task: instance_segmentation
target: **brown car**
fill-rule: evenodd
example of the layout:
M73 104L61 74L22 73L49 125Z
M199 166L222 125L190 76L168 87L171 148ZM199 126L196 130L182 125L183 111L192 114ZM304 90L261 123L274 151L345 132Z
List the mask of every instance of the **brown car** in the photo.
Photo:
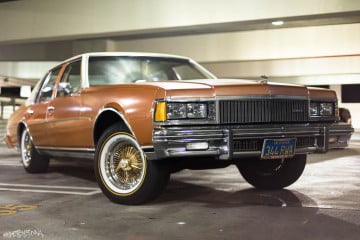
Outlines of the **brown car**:
M165 188L171 173L186 168L195 169L221 167L235 164L244 178L255 187L265 189L279 189L289 186L299 178L305 166L307 153L324 152L332 148L345 147L353 129L349 124L338 122L337 96L333 91L306 87L254 81L216 79L212 74L189 58L168 55L137 53L91 53L74 57L51 69L36 86L27 102L13 114L8 123L6 140L9 147L19 146L21 153L22 163L29 173L46 172L50 158L82 158L93 159L96 178L104 194L112 201L125 204L140 204L154 199Z

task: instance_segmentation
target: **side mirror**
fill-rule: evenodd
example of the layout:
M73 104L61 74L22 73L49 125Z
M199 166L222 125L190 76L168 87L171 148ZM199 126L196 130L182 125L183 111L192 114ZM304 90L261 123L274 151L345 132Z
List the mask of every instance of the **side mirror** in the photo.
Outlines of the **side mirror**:
M68 82L60 82L58 86L57 92L58 90L58 96L67 96L71 95L72 92L72 88L70 83Z

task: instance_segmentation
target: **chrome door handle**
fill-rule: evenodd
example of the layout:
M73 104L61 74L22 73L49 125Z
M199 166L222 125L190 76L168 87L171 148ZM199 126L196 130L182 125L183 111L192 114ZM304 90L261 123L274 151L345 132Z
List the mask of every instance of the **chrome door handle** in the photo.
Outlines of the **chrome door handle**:
M54 111L55 107L52 106L48 106L47 111L47 115L52 116Z

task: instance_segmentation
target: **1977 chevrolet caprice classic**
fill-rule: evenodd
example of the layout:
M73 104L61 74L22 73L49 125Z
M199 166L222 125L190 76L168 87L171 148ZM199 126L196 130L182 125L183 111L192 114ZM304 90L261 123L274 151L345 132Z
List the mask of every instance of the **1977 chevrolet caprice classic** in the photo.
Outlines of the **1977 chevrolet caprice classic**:
M227 166L234 163L244 178L255 187L265 189L279 189L289 186L299 178L303 171L308 153L324 152L332 148L345 147L353 129L349 124L338 122L337 96L333 91L306 87L253 81L216 79L212 74L189 58L168 55L137 53L90 53L71 58L50 70L36 86L27 102L13 114L8 123L6 141L10 148L16 146L20 148L23 166L30 173L46 172L50 158L84 158L93 159L96 178L104 194L112 201L125 204L140 204L151 200L160 194L168 182L170 173L186 168L194 169Z

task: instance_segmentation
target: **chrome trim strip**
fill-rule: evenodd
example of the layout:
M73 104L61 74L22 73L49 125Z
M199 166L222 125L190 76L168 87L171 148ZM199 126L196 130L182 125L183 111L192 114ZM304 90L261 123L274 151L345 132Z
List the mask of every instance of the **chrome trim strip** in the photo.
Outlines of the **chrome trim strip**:
M36 149L39 150L49 150L66 151L74 151L91 152L95 152L95 148L74 148L66 147L68 148L61 147L57 147L41 146L37 146Z
M65 148L47 147L39 146L41 147L36 147L37 151L41 154L47 155L52 157L67 158L80 158L93 159L95 155L95 149L89 148Z
M287 95L272 95L270 92L269 94L255 95L251 95L233 96L216 96L216 100L220 101L227 100L242 100L246 99L255 100L253 99L265 100L282 99L287 100L285 99L292 100L309 100L309 96L308 95L300 96L302 95L297 96Z

